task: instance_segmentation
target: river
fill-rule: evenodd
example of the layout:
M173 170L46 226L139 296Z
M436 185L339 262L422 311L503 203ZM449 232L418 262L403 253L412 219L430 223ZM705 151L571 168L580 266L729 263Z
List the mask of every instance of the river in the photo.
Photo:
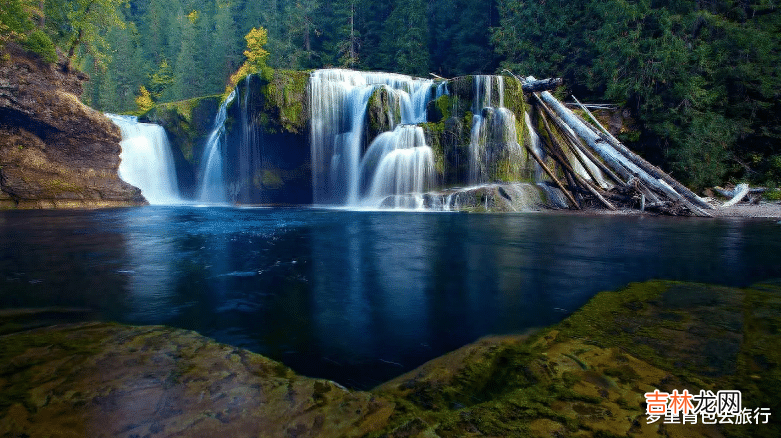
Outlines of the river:
M139 324L162 324L193 330L227 344L243 347L280 361L304 375L331 379L350 387L366 389L487 334L517 333L558 322L599 291L618 289L630 282L659 278L743 286L769 278L781 278L781 225L775 220L726 220L631 216L590 216L551 213L487 214L297 209L150 206L139 208L75 211L0 211L0 313L23 309L50 309L34 316L40 324L94 320Z

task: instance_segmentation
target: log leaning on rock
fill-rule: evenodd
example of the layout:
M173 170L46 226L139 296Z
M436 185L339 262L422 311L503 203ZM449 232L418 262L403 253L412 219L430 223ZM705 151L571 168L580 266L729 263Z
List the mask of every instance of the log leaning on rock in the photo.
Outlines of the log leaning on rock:
M589 116L601 130L601 136L609 143L631 161L652 176L665 182L680 194L699 207L705 209L712 209L713 207L686 187L681 184L666 173L630 150L605 129L592 113L573 96L572 96L575 101Z
M703 209L699 207L680 194L664 180L653 176L632 161L605 140L590 127L584 123L570 110L545 90L540 93L540 98L581 138L586 142L588 146L602 158L609 167L618 172L621 177L628 180L633 176L637 178L647 186L674 201L679 202L684 205L694 214L700 216L712 216Z
M523 92L527 93L531 93L554 89L562 84L562 78L550 78L546 79L527 81L522 83L522 88Z

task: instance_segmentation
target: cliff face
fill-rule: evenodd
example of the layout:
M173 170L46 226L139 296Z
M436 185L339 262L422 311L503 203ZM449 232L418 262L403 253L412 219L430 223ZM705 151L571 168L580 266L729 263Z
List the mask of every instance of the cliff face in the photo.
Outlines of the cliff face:
M140 205L146 202L138 189L122 181L117 172L120 160L120 131L103 114L84 105L78 100L84 75L63 72L59 65L49 65L10 46L9 55L0 65L0 207L42 208L63 207L99 207Z
M228 146L226 152L226 177L230 201L240 204L252 204L293 205L312 204L311 160L309 138L309 118L307 85L310 73L292 71L276 70L271 78L262 78L258 75L250 75L237 85L237 97L228 108L225 126Z

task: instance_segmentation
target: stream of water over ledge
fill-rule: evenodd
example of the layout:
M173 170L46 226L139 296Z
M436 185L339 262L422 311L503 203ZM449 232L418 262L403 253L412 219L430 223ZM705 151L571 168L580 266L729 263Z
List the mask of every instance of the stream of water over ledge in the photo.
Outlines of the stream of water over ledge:
M560 321L599 291L619 288L630 282L658 278L741 286L781 275L781 225L774 220L709 220L631 216L595 217L551 213L490 215L295 209L151 207L92 211L0 211L0 312L7 314L26 309L41 309L38 323L102 320L136 324L163 324L195 330L219 341L249 349L281 361L303 375L328 378L351 387L368 388L485 335L520 332Z

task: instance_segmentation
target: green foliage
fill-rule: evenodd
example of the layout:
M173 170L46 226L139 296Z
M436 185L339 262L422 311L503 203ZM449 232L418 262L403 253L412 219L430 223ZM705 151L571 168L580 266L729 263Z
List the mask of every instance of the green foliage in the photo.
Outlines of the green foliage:
M567 87L581 98L616 102L630 108L642 132L633 146L649 158L672 170L675 176L698 188L717 183L729 177L752 177L758 182L769 178L770 163L763 158L751 169L734 163L749 163L752 156L768 157L780 153L781 119L778 112L781 78L776 67L781 61L781 14L768 2L749 3L745 2L626 2L622 0L574 2L555 1L531 2L499 0L500 26L493 29L493 41L499 53L505 57L504 66L520 74L564 77Z
M149 90L152 96L155 100L159 100L165 91L174 84L174 78L173 71L167 60L163 58L158 67L157 71L153 73L149 81Z
M154 107L154 102L150 93L144 86L141 86L139 90L139 94L136 98L135 101L138 107L139 112L144 113L148 111Z
M25 47L29 50L41 56L44 61L49 63L53 63L57 61L57 57L55 47L50 37L40 29L37 29L28 36L24 42Z
M26 33L33 27L33 17L40 16L40 10L35 8L31 0L6 0L0 10L0 49L2 43L9 41L24 41Z
M270 53L263 48L268 43L267 30L261 27L251 29L249 33L245 37L247 49L243 52L246 58L246 62L249 68L250 73L255 73L261 71L266 65L266 59Z

